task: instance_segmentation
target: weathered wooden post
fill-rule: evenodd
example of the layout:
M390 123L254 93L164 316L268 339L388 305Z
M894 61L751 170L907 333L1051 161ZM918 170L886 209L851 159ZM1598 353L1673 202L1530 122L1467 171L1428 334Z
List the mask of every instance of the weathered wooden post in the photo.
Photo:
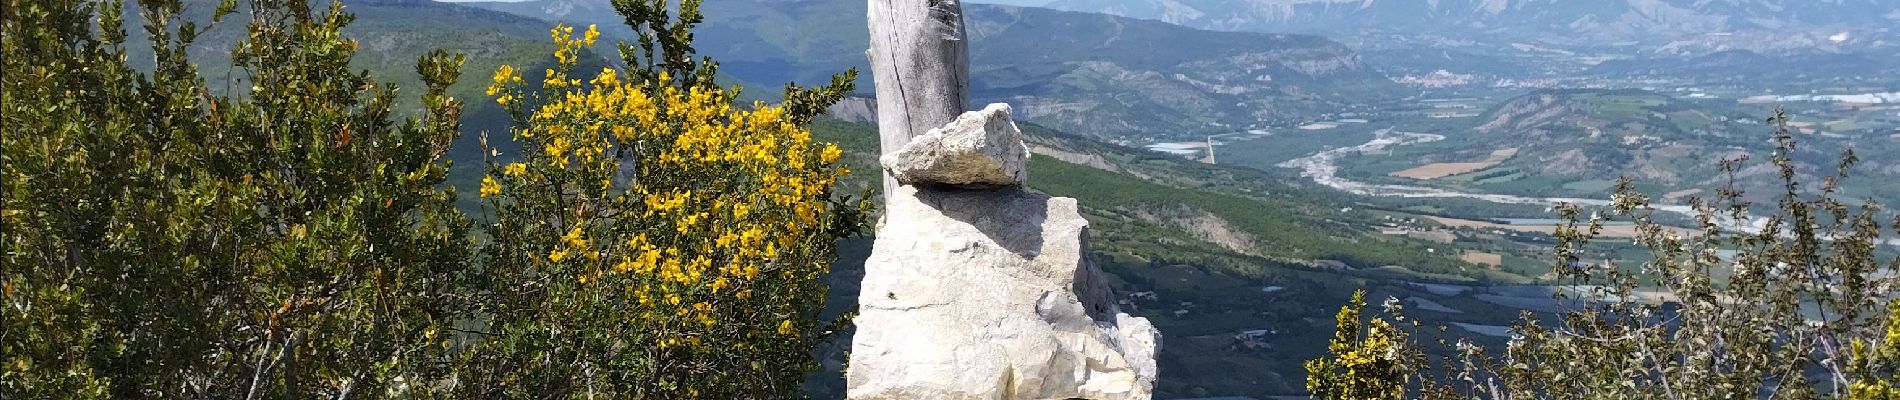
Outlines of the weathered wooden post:
M968 48L960 0L867 0L870 47L867 54L872 69L878 105L878 125L881 143L881 154L894 154L913 138L950 122L964 112L969 102ZM882 185L887 199L897 184L887 172Z

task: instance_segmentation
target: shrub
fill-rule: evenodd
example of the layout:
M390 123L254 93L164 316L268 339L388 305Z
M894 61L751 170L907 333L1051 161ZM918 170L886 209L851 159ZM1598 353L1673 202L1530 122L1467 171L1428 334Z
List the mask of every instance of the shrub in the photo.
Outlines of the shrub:
M1797 144L1780 111L1775 113L1775 150L1770 159L1784 185L1772 209L1759 216L1732 183L1720 189L1712 202L1694 199L1695 225L1686 229L1667 227L1652 220L1657 210L1625 180L1617 188L1611 211L1586 217L1574 206L1557 208L1568 223L1559 229L1553 273L1568 281L1576 291L1558 291L1563 304L1572 305L1551 325L1528 315L1512 329L1513 337L1501 354L1488 354L1482 347L1460 340L1440 376L1418 373L1414 392L1426 397L1529 398L1849 398L1860 399L1893 398L1896 371L1900 369L1900 327L1893 272L1900 259L1882 259L1883 229L1900 228L1900 219L1883 228L1881 207L1869 201L1855 208L1835 198L1837 188L1857 159L1847 152L1833 174L1810 183L1799 177L1790 158ZM1606 221L1616 218L1632 220L1641 232L1636 242L1650 250L1653 257L1636 268L1585 259L1580 248L1597 236ZM1721 168L1732 177L1746 158L1722 161ZM1666 301L1645 300L1642 290L1660 291ZM1335 350L1331 360L1351 356L1352 352ZM1638 287L1644 281L1658 282L1654 288ZM1382 384L1406 384L1404 378Z
M1304 364L1308 372L1307 389L1314 398L1367 400L1404 398L1414 365L1418 363L1417 353L1411 350L1409 335L1383 318L1362 319L1365 292L1361 290L1355 292L1349 304L1342 307L1337 316L1337 330L1328 348L1333 357L1310 360ZM1384 305L1387 310L1396 312L1397 303L1393 301Z
M474 278L483 300L469 351L463 355L459 387L468 397L553 397L592 395L643 398L767 398L796 396L803 377L816 366L810 352L837 327L821 324L818 314L827 292L820 279L835 259L835 242L862 229L869 203L834 197L830 189L849 171L838 165L839 147L813 142L804 124L851 89L852 72L837 77L829 87L809 89L788 86L786 104L734 107L735 92L713 84L716 63L692 59L690 28L699 20L696 1L685 1L675 13L661 9L667 2L617 1L615 5L641 35L637 45L619 46L629 70L606 68L584 79L571 76L574 67L599 38L593 26L577 35L571 26L553 28L555 67L542 72L546 79L537 92L522 86L521 71L505 65L494 74L490 94L518 118L512 137L526 150L512 159L492 158L481 188L489 218L483 268Z
M305 1L251 1L249 32L234 48L232 62L248 75L248 88L228 97L211 95L184 51L205 28L180 20L178 0L152 0L139 3L157 60L149 74L127 66L122 1L9 1L0 15L4 140L0 150L0 375L0 398L169 397L185 398L427 397L430 382L447 376L436 362L446 348L440 333L454 303L452 273L462 268L470 245L465 219L450 206L456 193L441 187L449 166L440 158L455 135L459 104L442 93L457 76L461 57L437 53L422 58L417 68L426 84L421 117L397 126L389 120L394 89L347 67L357 45L338 34L351 20L338 3L314 12ZM228 0L218 7L214 24L238 7Z

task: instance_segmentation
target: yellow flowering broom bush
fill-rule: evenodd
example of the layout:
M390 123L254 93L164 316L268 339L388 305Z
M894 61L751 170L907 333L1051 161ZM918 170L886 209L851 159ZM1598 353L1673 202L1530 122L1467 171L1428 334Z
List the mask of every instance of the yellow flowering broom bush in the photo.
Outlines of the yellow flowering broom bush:
M473 336L458 387L473 397L560 397L564 394L643 398L757 398L797 396L799 382L816 366L810 354L830 330L818 320L826 289L820 280L835 257L835 241L862 230L868 203L833 196L830 189L849 171L837 163L842 151L834 145L815 143L803 124L851 89L849 71L823 89L788 88L786 104L734 107L735 92L710 83L715 66L710 60L691 61L690 26L697 21L696 2L688 1L673 20L655 6L624 2L622 13L647 18L640 49L621 45L630 72L607 68L582 78L571 71L599 38L597 28L554 27L554 67L538 72L503 66L493 76L489 94L518 118L512 135L524 152L493 157L479 189L489 218L485 270L473 275L484 299L481 321L465 331ZM542 73L539 91L525 87L523 73Z

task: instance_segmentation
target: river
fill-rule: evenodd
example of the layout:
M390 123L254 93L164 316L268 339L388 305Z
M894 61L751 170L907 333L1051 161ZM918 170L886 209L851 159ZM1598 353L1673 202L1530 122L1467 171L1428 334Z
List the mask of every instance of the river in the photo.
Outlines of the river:
M1319 184L1358 195L1412 198L1467 198L1505 204L1528 204L1552 206L1562 203L1584 206L1610 206L1611 200L1601 199L1553 197L1531 197L1501 194L1465 192L1447 189L1412 185L1380 184L1355 181L1338 176L1338 160L1349 155L1384 151L1389 148L1435 142L1446 139L1444 135L1397 131L1392 128L1375 131L1375 138L1365 143L1354 146L1330 149L1281 163L1280 167L1298 169L1301 174ZM1723 229L1748 232L1758 231L1765 220L1755 217L1753 221L1735 221L1717 222ZM1693 208L1683 205L1652 205L1656 210L1693 217L1697 214Z

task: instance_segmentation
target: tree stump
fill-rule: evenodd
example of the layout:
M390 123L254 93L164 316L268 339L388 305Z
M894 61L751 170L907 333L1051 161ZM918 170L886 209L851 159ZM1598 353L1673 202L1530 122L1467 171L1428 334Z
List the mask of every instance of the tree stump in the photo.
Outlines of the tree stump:
M878 105L878 124L882 154L891 154L902 148L913 138L950 122L964 112L969 102L968 46L959 0L868 0L868 20L870 47L867 53L872 70ZM883 187L887 199L897 184L889 174L884 174Z

